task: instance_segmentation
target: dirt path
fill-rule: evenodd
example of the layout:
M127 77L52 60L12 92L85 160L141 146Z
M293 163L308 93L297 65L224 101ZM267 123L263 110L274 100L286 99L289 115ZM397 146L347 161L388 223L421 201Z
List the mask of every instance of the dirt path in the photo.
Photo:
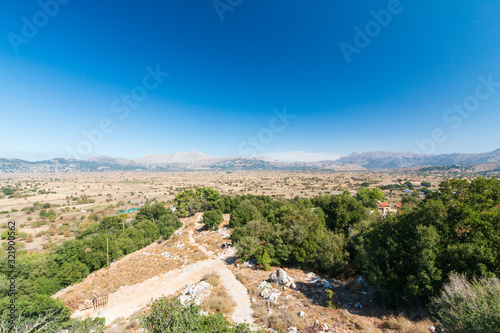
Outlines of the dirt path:
M122 287L115 292L109 295L109 305L97 311L90 310L73 312L72 317L105 317L107 326L119 318L129 318L137 311L145 307L151 300L164 296L173 295L190 283L196 283L202 280L204 276L212 272L216 272L219 275L224 286L229 292L237 304L233 313L232 318L235 323L254 323L253 312L246 287L240 282L228 268L225 260L231 256L234 256L234 249L229 250L215 258L212 252L205 249L202 245L197 243L193 237L193 230L197 222L201 221L202 214L198 214L183 225L183 230L179 230L179 233L188 232L190 243L196 245L212 259L200 261L181 269L176 269L165 274L161 274L140 283L129 286Z

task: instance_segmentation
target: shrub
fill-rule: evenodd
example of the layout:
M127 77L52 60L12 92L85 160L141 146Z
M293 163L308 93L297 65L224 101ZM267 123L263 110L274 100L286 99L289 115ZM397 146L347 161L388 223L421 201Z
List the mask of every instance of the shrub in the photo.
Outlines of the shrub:
M272 328L280 332L286 332L289 327L293 326L300 330L304 327L302 319L294 312L286 312L278 313L274 312L265 316L261 319L267 326Z
M203 221L207 229L218 230L219 228L219 224L224 221L223 220L223 215L221 211L217 210L213 210L206 212L203 216Z
M212 290L210 294L203 302L202 309L210 313L219 313L225 315L230 315L233 311L234 307L237 305L231 296L222 286L218 286Z
M464 275L452 274L449 281L443 288L440 296L434 299L432 306L432 311L444 327L453 332L461 333L470 332L486 333L496 331L500 326L500 281L497 277L491 278L483 278L474 280L470 284Z
M221 332L228 333L235 332L239 333L250 332L249 328L245 325L241 325L231 328L229 322L220 314L211 315L205 316L201 314L201 308L193 303L182 305L178 299L162 297L157 299L150 305L151 311L140 318L141 326L145 329L152 333L174 333L181 332L204 333Z
M269 255L265 249L263 253L263 255L258 259L259 263L262 264L263 267L265 271L269 271L270 269L271 259Z
M249 222L253 220L261 220L261 215L258 209L254 206L250 200L246 199L240 203L236 209L232 212L230 222L230 227L238 227L246 225Z

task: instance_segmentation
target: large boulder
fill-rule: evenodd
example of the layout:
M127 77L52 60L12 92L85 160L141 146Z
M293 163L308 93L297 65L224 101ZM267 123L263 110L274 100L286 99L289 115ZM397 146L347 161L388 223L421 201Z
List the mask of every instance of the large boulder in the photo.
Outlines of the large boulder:
M293 278L289 276L287 272L281 269L278 269L277 271L270 274L270 281L278 285L284 285L288 287L292 287L290 286L295 283Z

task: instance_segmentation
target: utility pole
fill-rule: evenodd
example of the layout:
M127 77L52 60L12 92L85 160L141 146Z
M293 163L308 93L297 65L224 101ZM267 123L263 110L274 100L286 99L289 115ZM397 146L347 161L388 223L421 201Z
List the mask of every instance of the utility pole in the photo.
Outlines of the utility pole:
M107 274L109 277L109 238L107 238Z

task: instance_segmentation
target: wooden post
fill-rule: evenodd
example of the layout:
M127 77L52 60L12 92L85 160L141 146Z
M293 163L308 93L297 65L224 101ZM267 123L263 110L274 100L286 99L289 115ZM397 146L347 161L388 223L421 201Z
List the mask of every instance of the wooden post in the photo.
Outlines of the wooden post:
M109 277L109 238L107 238L107 274Z

